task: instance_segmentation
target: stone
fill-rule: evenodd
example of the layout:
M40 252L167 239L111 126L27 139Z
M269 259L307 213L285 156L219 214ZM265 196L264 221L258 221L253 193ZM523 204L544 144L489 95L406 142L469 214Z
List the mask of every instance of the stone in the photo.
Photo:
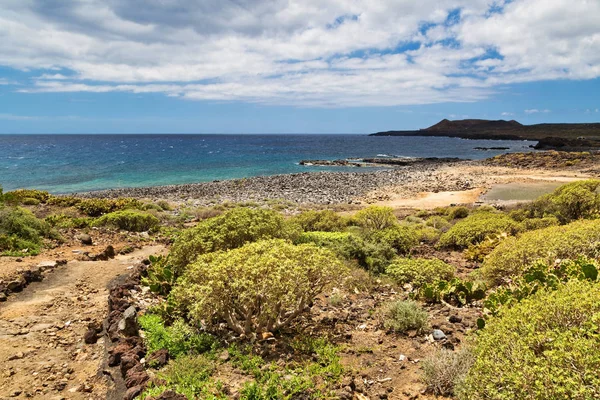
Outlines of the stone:
M155 400L187 400L187 397L181 394L179 394L171 390L166 390L166 391L162 393L162 394L155 398Z
M98 339L98 334L95 328L91 327L90 326L84 335L84 342L87 344L93 344L97 343Z
M141 386L134 386L136 387L129 388L126 392L123 398L125 400L134 400L137 396L141 394L145 387Z
M7 289L11 292L18 292L22 291L26 283L22 276L21 277L17 279L8 283L7 285Z
M140 364L139 358L137 356L129 354L127 354L122 356L120 364L120 369L123 377L126 377L128 371L133 368Z
M169 354L167 349L161 349L154 352L147 357L146 362L147 365L153 368L160 368L165 365L166 365L169 359ZM225 349L224 353L226 352L228 356L229 354ZM219 358L222 359L223 352Z
M458 316L454 315L451 315L449 318L449 322L454 323L458 323L462 322L462 318Z
M149 375L145 371L141 364L137 364L136 366L128 371L125 377L125 385L129 388L137 386L141 386L145 384L149 379Z
M118 324L118 329L119 333L125 336L137 336L139 328L137 321L137 312L134 306L131 306L125 310L121 319Z
M434 329L432 333L433 339L438 341L441 340L446 339L446 335L445 334L442 330L438 329Z
M43 271L56 268L58 264L56 261L42 261L36 266Z
M7 297L5 293L4 292L0 292L0 302L4 302L7 301Z
M86 234L80 234L82 235L78 235L77 238L82 244L87 245L93 245L93 241L90 235Z

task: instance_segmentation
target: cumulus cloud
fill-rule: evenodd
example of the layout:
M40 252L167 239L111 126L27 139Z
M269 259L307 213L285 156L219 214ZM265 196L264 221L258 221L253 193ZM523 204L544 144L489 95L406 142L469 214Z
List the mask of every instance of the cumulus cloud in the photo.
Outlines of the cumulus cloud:
M590 79L600 76L600 33L597 28L600 2L587 0L420 0L302 0L3 0L0 17L0 65L38 73L32 83L20 88L20 92L98 92L160 93L189 100L236 101L316 107L381 106L475 101L492 96L497 86L511 83L555 79Z

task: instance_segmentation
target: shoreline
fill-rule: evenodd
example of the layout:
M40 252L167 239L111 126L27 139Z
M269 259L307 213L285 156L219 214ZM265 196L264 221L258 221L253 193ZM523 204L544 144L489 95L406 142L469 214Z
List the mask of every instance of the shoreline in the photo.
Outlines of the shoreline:
M88 198L107 198L130 197L141 199L164 200L179 202L191 201L196 205L212 205L222 202L252 202L265 203L282 200L302 204L326 205L341 204L365 204L390 203L401 205L405 199L417 199L429 193L453 193L479 189L484 192L496 184L523 181L600 176L600 159L593 153L574 153L549 151L537 153L513 153L482 160L441 161L390 167L391 169L359 172L347 171L339 172L321 171L262 176L240 179L173 185L112 189L88 192L72 193L73 196Z

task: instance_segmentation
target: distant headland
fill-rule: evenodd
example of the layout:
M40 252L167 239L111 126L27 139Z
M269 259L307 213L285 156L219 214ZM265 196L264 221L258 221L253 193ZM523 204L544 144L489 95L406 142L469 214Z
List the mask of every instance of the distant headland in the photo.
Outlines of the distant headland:
M487 120L475 119L453 120L444 119L438 123L428 128L412 131L391 131L374 133L369 136L439 136L469 139L516 140L533 140L539 142L534 148L541 149L581 150L600 148L600 123L549 123L530 125L524 125L514 120Z

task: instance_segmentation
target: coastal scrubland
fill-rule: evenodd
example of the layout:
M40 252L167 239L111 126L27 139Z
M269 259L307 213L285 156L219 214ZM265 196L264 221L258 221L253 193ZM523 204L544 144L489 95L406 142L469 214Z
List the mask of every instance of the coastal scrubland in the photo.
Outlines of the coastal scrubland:
M366 204L305 205L283 200L228 202L209 205L155 198L56 196L38 190L18 190L0 195L0 253L17 265L53 251L101 268L106 259L123 257L140 247L159 244L163 251L130 268L133 278L112 282L105 322L87 319L73 353L74 361L90 348L99 348L99 374L85 382L27 365L27 355L7 357L9 375L0 378L10 396L90 398L167 399L382 399L450 398L463 399L600 399L600 330L600 179L586 179L568 183L534 201L501 206L472 204L423 209L402 209ZM2 272L2 300L12 301L20 271ZM113 253L96 249L65 255L65 249L111 243ZM28 379L37 382L21 389L13 386ZM57 331L46 327L57 337L69 329ZM40 348L30 357L47 355ZM502 156L491 163L507 162ZM28 333L14 335L27 340Z

